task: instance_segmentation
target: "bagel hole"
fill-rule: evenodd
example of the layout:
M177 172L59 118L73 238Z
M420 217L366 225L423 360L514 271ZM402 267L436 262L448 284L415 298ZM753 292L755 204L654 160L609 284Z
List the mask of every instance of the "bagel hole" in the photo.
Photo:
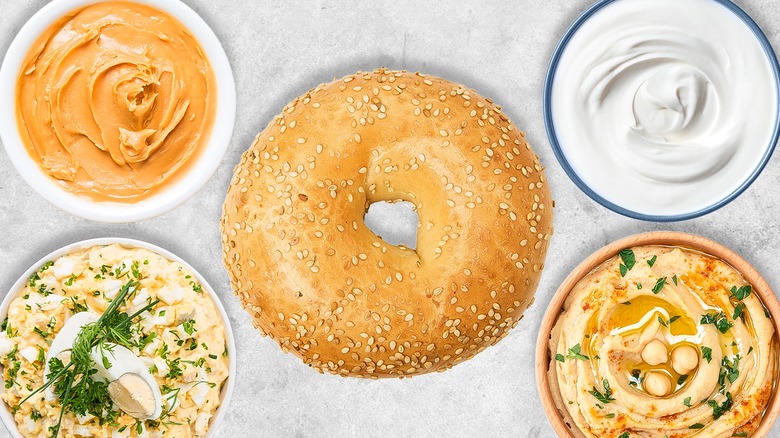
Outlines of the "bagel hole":
M403 246L415 250L416 246L419 219L413 203L402 201L391 202L383 201L379 201L370 204L365 215L364 220L367 227L375 234L390 245L399 246Z

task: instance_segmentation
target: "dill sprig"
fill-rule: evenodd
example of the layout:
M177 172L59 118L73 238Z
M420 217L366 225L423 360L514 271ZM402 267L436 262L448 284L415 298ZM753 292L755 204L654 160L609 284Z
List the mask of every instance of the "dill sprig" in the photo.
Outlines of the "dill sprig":
M96 373L91 355L92 350L97 346L102 352L111 351L114 345L121 345L129 348L138 347L138 342L132 340L133 336L132 321L146 311L151 309L158 304L159 300L151 301L141 309L131 315L119 311L120 307L126 304L128 297L137 291L141 283L131 279L120 289L115 298L96 322L82 327L73 343L70 360L66 365L57 357L52 357L49 361L50 370L43 385L35 390L17 405L15 409L54 384L54 392L59 398L62 407L57 424L49 428L52 438L58 437L65 411L71 411L79 415L92 414L99 418L101 423L115 420L118 414L112 410L106 383L94 380L89 377ZM104 366L107 361L104 355Z

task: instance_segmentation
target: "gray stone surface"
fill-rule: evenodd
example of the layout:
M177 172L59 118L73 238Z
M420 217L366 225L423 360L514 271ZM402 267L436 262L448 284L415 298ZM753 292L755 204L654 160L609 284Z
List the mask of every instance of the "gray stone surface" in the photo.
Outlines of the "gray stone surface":
M176 210L155 219L127 225L104 225L75 218L50 206L23 182L4 153L0 153L0 290L4 293L28 266L49 251L80 239L109 236L143 239L162 246L182 256L203 273L222 298L235 330L238 352L238 382L231 406L217 437L422 436L495 436L554 437L538 398L533 371L535 342L541 317L557 286L583 258L610 241L638 232L654 230L682 230L712 238L740 252L764 274L771 284L779 285L780 228L776 219L780 208L780 164L775 157L755 184L735 202L706 217L681 223L665 224L646 223L621 217L597 205L578 190L561 170L548 145L541 114L543 78L557 40L590 0L539 0L475 2L357 1L318 0L314 1L184 0L203 16L221 39L235 71L238 95L238 114L230 148L217 173L200 193ZM403 380L362 381L317 374L258 333L232 293L222 264L218 223L222 203L234 165L255 136L288 101L320 83L345 74L382 66L422 71L459 81L494 99L527 134L544 164L556 202L555 234L535 304L507 338L470 361L444 373ZM46 0L1 0L0 55L4 54L15 33ZM739 0L740 4L758 21L776 46L780 45L780 9L775 0Z

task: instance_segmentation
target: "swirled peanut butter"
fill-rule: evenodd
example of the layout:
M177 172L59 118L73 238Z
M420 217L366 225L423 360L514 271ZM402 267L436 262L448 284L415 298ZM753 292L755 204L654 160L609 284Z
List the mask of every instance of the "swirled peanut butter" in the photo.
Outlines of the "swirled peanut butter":
M59 19L38 38L23 62L17 85L17 118L21 135L30 154L49 175L71 192L97 200L132 203L148 197L168 185L191 165L211 134L216 110L216 84L213 71L199 43L179 21L163 12L144 5L127 2L105 2L86 6Z

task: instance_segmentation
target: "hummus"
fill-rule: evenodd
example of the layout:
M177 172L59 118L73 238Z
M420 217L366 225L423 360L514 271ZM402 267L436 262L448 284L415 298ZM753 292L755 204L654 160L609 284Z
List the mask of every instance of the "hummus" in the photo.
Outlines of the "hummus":
M192 163L210 136L216 111L216 86L214 74L200 45L182 24L166 13L141 4L126 2L100 2L77 10L56 21L35 42L23 62L17 85L17 119L20 133L29 153L42 169L69 191L98 201L135 202L153 194L169 184Z
M102 373L116 374L117 381L98 388L88 403L81 401L82 413L69 404L62 419L59 437L94 436L117 438L140 437L203 437L208 432L210 420L220 405L220 394L229 372L225 326L213 301L190 272L180 264L145 249L113 245L95 247L64 256L46 264L33 275L26 286L11 303L0 333L0 363L5 384L0 399L11 408L20 433L25 437L47 436L58 422L62 397L52 390L56 385L21 403L50 378L46 371L57 364L47 358L62 334L67 336L67 322L91 314L93 322L104 313L129 282L137 285L118 309L128 315L141 314L132 320L130 336L123 340L129 358L114 351L103 356L115 363L103 366ZM147 373L136 370L121 371L139 360L160 390L161 400L157 406L138 389L145 383L138 377ZM158 415L133 415L135 406L138 410L155 409ZM91 365L101 377L99 356ZM71 360L63 357L61 367ZM114 345L113 350L125 349Z
M560 411L576 436L597 437L701 436L712 437L748 436L757 428L772 394L777 362L777 339L768 311L742 275L725 262L695 251L674 247L644 246L626 250L601 265L578 282L571 291L553 330L549 345L552 358L549 371L552 394Z

